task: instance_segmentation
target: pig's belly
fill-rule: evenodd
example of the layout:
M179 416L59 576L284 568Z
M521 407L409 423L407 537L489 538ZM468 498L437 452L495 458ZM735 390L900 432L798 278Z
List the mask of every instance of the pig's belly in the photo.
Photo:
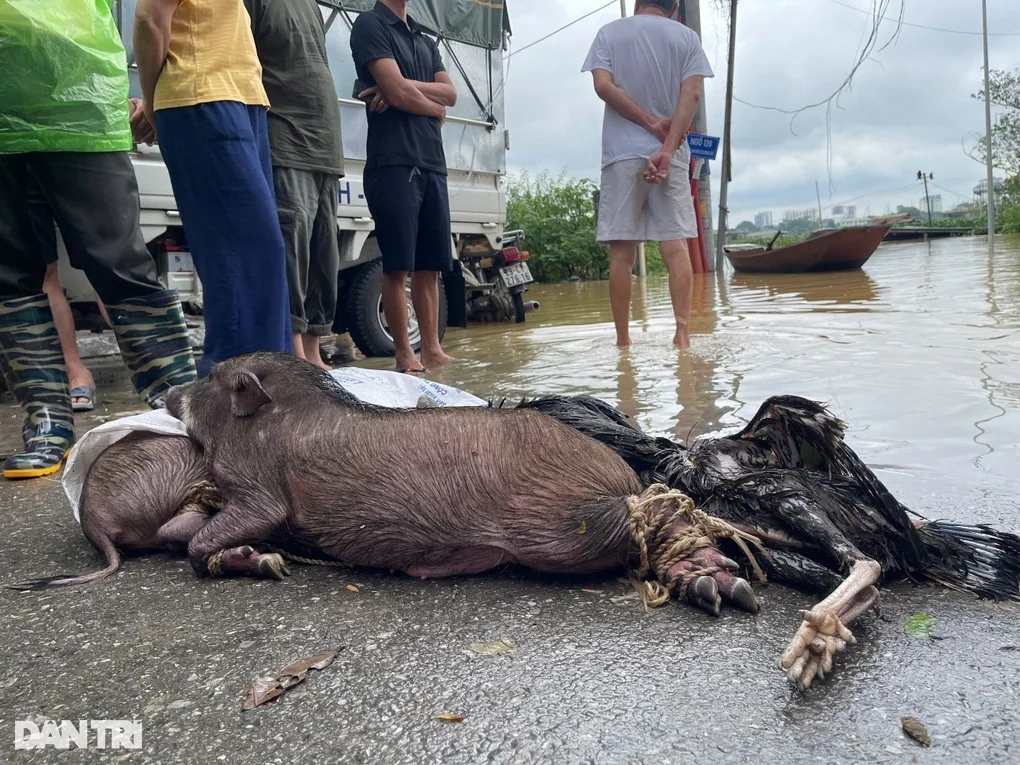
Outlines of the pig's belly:
M336 495L326 498L299 479L293 481L291 530L302 543L333 559L352 565L401 571L422 578L476 574L505 565L518 564L543 572L583 574L615 568L625 563L628 547L626 497L594 498L590 501L517 494L500 498L463 496L427 497L409 493L399 500L384 486L364 487L358 497Z
M351 564L392 569L422 576L436 576L475 573L514 562L542 571L582 573L619 565L627 551L627 498L641 491L640 479L616 454L601 444L535 412L425 410L421 412L367 417L352 428L348 423L329 434L321 431L293 452L286 469L292 517L309 543L332 557Z

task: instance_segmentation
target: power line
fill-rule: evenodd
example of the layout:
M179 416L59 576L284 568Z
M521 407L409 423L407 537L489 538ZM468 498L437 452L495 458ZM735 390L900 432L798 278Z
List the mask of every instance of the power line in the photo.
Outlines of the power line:
M511 52L505 57L508 59L540 43L561 32L579 22L616 4L616 0L609 0L611 1L571 21L563 26L536 40L526 45Z
M923 25L904 21L900 21L902 25L926 30L947 33L974 36L982 36L983 33L979 31L968 31L943 28ZM871 14L871 11L864 9L836 0L828 0L837 5L866 14ZM989 32L989 36L1020 37L1020 33L1001 32L997 33Z
M957 191L950 189L930 181L930 185L943 191L953 194L958 197L965 198L969 198L973 195L962 194Z

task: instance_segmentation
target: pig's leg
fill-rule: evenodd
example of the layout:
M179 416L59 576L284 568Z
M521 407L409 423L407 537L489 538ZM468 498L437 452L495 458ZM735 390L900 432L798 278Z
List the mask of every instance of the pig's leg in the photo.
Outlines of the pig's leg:
M157 533L157 543L162 546L169 546L179 544L187 545L191 540L210 520L209 516L198 512L188 512L176 516L162 526Z
M270 539L277 530L286 524L287 506L271 496L261 493L246 497L244 506L233 500L228 500L224 509L211 519L197 532L188 545L189 559L195 571L201 576L216 576L238 574L280 579L290 574L282 557L275 553L265 554L259 553L244 543Z
M739 569L738 564L713 548L702 548L693 552L690 559L679 562L670 568L666 577L668 586L678 579L684 580L685 602L716 616L720 615L723 601L728 601L751 613L757 613L759 606L750 584L735 574Z

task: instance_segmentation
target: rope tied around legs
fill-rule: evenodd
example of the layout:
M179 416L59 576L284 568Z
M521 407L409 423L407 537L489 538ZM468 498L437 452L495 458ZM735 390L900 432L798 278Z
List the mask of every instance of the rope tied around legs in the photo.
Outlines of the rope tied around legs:
M690 577L678 577L668 584L666 579L668 571L678 563L689 559L697 549L716 546L719 539L730 538L743 552L758 581L765 582L765 575L748 545L752 545L765 552L757 536L742 531L723 520L709 515L696 507L692 499L680 491L661 484L654 484L639 496L628 499L628 524L631 543L638 560L635 585L646 607L658 607L667 603L678 589L681 597L685 594L687 583L697 576L715 573L721 569L710 567L694 572Z
M191 485L187 490L179 508L177 514L195 512L207 515L212 511L218 511L224 509L225 503L220 492L213 482L206 480L201 480Z

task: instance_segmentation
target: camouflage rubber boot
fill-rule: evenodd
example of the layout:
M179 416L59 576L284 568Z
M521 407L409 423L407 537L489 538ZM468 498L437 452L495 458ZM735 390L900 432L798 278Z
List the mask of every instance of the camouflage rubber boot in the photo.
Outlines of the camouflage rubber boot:
M106 305L124 361L132 373L132 382L136 390L153 409L162 408L165 394L173 386L197 380L195 364L183 312L177 290L167 290L144 297L130 299L119 303Z
M41 477L56 472L61 466L74 441L73 420L65 365L59 340L47 297L42 294L0 303L0 365L7 384L25 409L27 416L22 431L26 452L9 457L4 463L2 472L6 478L13 479Z

